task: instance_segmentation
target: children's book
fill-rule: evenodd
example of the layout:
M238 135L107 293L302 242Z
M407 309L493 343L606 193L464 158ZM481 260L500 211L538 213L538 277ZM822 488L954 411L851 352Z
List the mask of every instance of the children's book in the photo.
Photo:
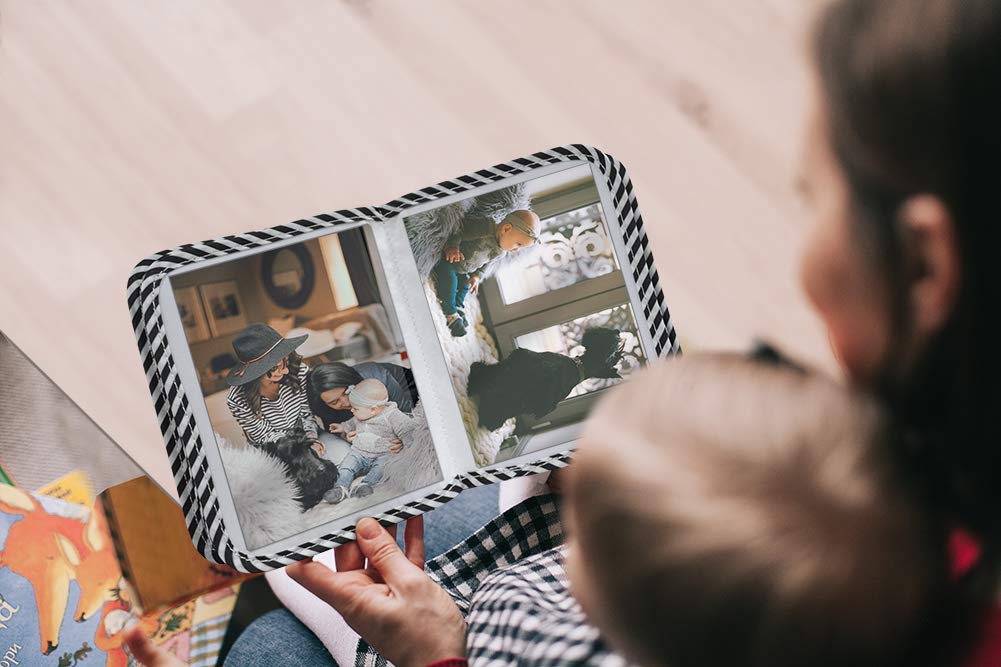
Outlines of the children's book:
M440 506L465 488L566 466L587 414L603 394L639 368L679 349L629 175L614 157L588 146L572 145L544 151L418 190L382 205L339 210L256 231L183 245L150 256L137 264L128 282L128 300L142 359L190 537L204 557L249 573L277 568L352 540L355 521L368 515L388 525Z
M0 485L0 665L50 665L54 667L133 664L122 645L122 630L140 623L155 642L191 665L214 665L243 575L199 558L188 541L178 507L148 480L137 488L113 487L102 495L102 503L93 504L86 477L77 471L33 494L12 485ZM150 500L154 493L162 497L151 512L157 520L148 530L157 532L158 537L136 546L147 534L135 535L134 526L118 524L114 540L104 508L116 504L121 515L123 506ZM123 572L121 553L157 553L160 575L134 578ZM120 540L122 527L133 538ZM161 516L155 509L162 506L169 511ZM83 498L82 503L67 499ZM177 540L178 529L184 541Z
M89 507L94 504L94 493L87 474L80 470L74 470L38 489L36 493L68 502Z
M248 577L227 566L209 562L196 552L188 538L186 527L180 507L148 477L141 477L110 487L99 496L105 513L124 580L128 582L139 607L147 611L160 610L195 598L209 592L234 586Z

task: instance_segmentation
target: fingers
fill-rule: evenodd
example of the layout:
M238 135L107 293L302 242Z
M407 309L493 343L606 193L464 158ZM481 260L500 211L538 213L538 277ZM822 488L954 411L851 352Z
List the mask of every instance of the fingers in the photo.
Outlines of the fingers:
M183 663L176 658L157 646L144 634L139 624L125 631L124 640L132 656L140 663L146 667L183 667Z
M404 533L404 552L408 560L413 563L419 568L423 569L425 562L425 551L423 521L423 515L419 515L407 520Z
M404 554L397 545L394 535L382 528L373 518L363 518L356 526L356 533L358 544L362 553L367 558L369 568L375 570L391 588L408 581L417 573L423 574Z
M364 569L364 557L359 548L357 543L353 542L339 546L334 549L336 570L341 572Z
M286 571L291 579L343 614L352 609L352 604L357 603L359 594L375 584L363 569L336 573L324 565L310 560L305 560L287 567Z
M386 583L382 575L377 569L372 562L366 562L366 570L375 582ZM384 529L396 544L398 531L397 533L398 524L392 524Z

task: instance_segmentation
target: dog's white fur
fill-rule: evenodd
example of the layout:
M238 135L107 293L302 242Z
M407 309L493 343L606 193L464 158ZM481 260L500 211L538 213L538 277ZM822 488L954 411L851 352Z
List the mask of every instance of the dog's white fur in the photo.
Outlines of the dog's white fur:
M276 458L253 447L236 448L223 443L220 446L220 453L239 521L248 548L253 549L277 541L297 532L304 516L296 499L299 490L287 476L285 466Z
M285 465L275 457L251 446L240 448L234 447L217 433L222 461L238 518L248 549L256 549L337 518L432 484L440 480L442 476L430 432L425 419L423 405L418 403L413 414L419 423L400 454L394 455L384 469L383 479L376 485L374 495L362 498L350 498L336 505L323 502L303 513L297 500L298 488L287 476Z

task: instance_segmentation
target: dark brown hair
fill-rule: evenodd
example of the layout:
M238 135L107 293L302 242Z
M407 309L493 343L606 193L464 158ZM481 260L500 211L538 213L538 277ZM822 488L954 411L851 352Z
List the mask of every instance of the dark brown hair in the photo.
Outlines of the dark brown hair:
M977 565L961 580L968 593L985 603L995 595L1001 540L1001 350L997 340L1001 289L997 255L1001 244L1001 4L995 0L840 0L829 5L818 18L813 45L832 147L849 186L857 237L874 267L889 285L897 352L912 338L906 286L921 268L914 265L898 214L909 197L927 193L940 198L951 216L961 264L960 291L950 319L913 362L906 362L896 353L887 360L878 387L891 406L899 427L897 454L922 492L929 511L976 533L984 549Z
M288 372L278 384L292 388L293 394L303 390L303 385L299 377L302 364L302 356L295 352L291 352L287 358ZM261 398L260 387L265 376L275 370L270 368L268 373L242 386L242 391L250 406L253 413L259 416L261 415Z

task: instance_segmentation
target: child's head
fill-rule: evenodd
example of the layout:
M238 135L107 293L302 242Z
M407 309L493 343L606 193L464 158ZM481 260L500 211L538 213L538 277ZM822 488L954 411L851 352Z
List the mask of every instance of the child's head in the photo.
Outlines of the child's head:
M828 380L788 366L732 355L708 355L669 361L641 373L615 390L600 404L586 426L570 475L568 500L572 541L567 564L573 591L588 614L618 648L640 664L676 667L730 665L893 665L923 621L931 597L946 574L933 534L890 463L887 420L875 402Z
M365 379L350 387L348 394L352 413L356 419L364 421L382 413L389 403L388 390L383 383L375 379Z
M541 221L536 213L529 210L515 210L506 216L497 227L496 233L499 246L505 251L513 252L532 245L537 241L541 232Z

